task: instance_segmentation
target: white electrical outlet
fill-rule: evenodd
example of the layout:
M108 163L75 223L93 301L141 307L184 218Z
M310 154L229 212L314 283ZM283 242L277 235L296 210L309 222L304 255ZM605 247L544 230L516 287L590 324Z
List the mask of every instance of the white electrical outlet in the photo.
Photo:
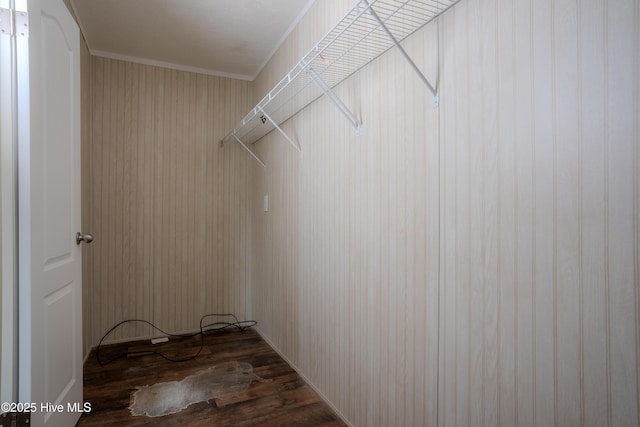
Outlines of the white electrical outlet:
M268 195L266 195L264 196L263 205L263 210L264 212L268 212L269 208L269 200Z

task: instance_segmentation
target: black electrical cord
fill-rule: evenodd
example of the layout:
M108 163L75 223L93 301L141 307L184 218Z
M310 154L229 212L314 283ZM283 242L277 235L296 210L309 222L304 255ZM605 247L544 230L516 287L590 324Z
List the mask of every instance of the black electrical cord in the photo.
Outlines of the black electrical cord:
M195 359L202 351L204 346L204 335L206 332L223 330L230 327L234 327L242 331L256 325L258 321L252 320L239 321L237 317L233 314L228 314L207 314L201 317L199 324L199 331L187 334L179 334L169 333L159 328L152 323L146 320L136 319L129 319L119 322L103 335L96 349L96 357L100 366L105 366L121 358L133 355L146 355L155 354L171 362L183 362ZM104 340L116 329L124 324L137 322L147 324L164 335L184 339L191 338L200 335L200 346L197 352L193 355L182 358L172 358L158 351L152 350L125 351L118 355L105 361L100 358L100 352ZM229 322L219 321L205 325L202 325L206 319L211 317L232 317L235 322Z

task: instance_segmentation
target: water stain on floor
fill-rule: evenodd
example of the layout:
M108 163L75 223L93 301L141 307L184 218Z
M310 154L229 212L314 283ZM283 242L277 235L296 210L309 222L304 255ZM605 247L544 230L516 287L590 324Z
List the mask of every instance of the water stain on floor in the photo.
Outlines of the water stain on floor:
M263 379L253 373L253 368L251 364L242 362L233 361L220 364L186 377L179 381L164 382L138 388L131 395L129 408L132 416L140 416L157 417L177 413L196 403L218 398L226 397L245 392L254 381L263 381Z

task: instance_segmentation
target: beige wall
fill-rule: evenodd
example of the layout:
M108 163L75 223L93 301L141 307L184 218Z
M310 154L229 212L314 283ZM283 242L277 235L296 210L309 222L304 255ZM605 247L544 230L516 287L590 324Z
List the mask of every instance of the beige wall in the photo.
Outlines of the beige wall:
M439 263L438 200L438 135L439 113L428 90L396 51L390 51L382 59L371 64L335 91L365 122L365 136L356 137L354 129L325 96L283 126L300 142L303 152L301 156L274 133L261 140L255 147L267 164L266 173L258 166L252 168L252 266L253 313L261 331L354 425L436 425L438 366L438 267ZM255 94L259 97L285 72L352 6L352 1L344 1L330 12L327 2L318 2L256 81ZM431 26L408 42L406 48L430 79L437 80L437 26ZM267 193L270 198L270 212L262 213L262 198Z
M259 322L260 331L355 425L436 425L438 382L438 112L427 89L395 50L375 61L335 91L362 117L366 134L358 138L349 123L327 99L323 97L283 127L298 139L304 152L300 155L273 133L256 145L268 166L267 171L253 167L252 222L252 280L253 315ZM343 1L338 14L327 10L327 2L318 2L255 83L255 95L262 94L285 71L348 10L352 2ZM417 35L405 46L430 79L437 79L437 26L433 26ZM266 193L270 198L270 212L262 212L261 200Z
M245 278L247 266L242 255L246 249L246 165L250 160L235 146L220 148L218 142L235 120L248 109L249 83L95 57L90 58L90 137L83 154L88 166L89 182L85 230L94 234L95 241L85 248L85 345L95 345L108 329L124 319L145 319L168 331L196 330L200 317L207 313L231 312L244 318L246 306ZM153 335L154 331L142 326L126 326L112 335L111 340Z
M274 132L255 145L268 167L265 173L256 163L251 168L251 268L252 312L262 333L295 364L354 425L436 425L491 425L636 425L639 419L640 295L640 138L639 134L640 8L636 1L539 2L532 0L463 0L444 17L409 40L407 46L427 76L440 82L441 106L434 110L429 93L395 51L368 66L336 91L362 116L367 134L356 139L348 123L325 97L283 125L303 146L301 156ZM317 2L255 82L256 102L354 2ZM270 212L262 212L263 195L270 195Z
M635 425L639 424L640 293L640 166L639 147L640 8L637 1L464 1L443 19L441 143L442 153L442 311L440 412L446 425L463 425L482 418L485 424L590 425Z

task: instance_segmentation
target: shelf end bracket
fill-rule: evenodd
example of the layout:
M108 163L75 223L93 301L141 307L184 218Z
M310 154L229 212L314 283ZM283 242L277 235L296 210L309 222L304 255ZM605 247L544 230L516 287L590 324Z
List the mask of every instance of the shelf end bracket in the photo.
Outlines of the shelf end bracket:
M391 41L398 49L403 56L425 84L434 96L434 106L438 106L439 101L437 92L411 58L388 28L377 14L368 0L362 0L369 5L369 11L370 13L380 25Z
M265 118L278 130L293 147L301 153L302 152L301 147L288 136L272 118L264 111L262 107L258 106L258 108L262 114L264 118Z
M327 95L338 108L343 115L352 123L356 130L356 135L359 136L364 134L364 128L361 122L358 118L342 101L331 89L311 66L306 66L305 70L307 73L320 88L325 95Z
M234 132L232 135L237 142L258 162L262 165L264 169L266 169L266 165L265 164L250 148L237 137Z

